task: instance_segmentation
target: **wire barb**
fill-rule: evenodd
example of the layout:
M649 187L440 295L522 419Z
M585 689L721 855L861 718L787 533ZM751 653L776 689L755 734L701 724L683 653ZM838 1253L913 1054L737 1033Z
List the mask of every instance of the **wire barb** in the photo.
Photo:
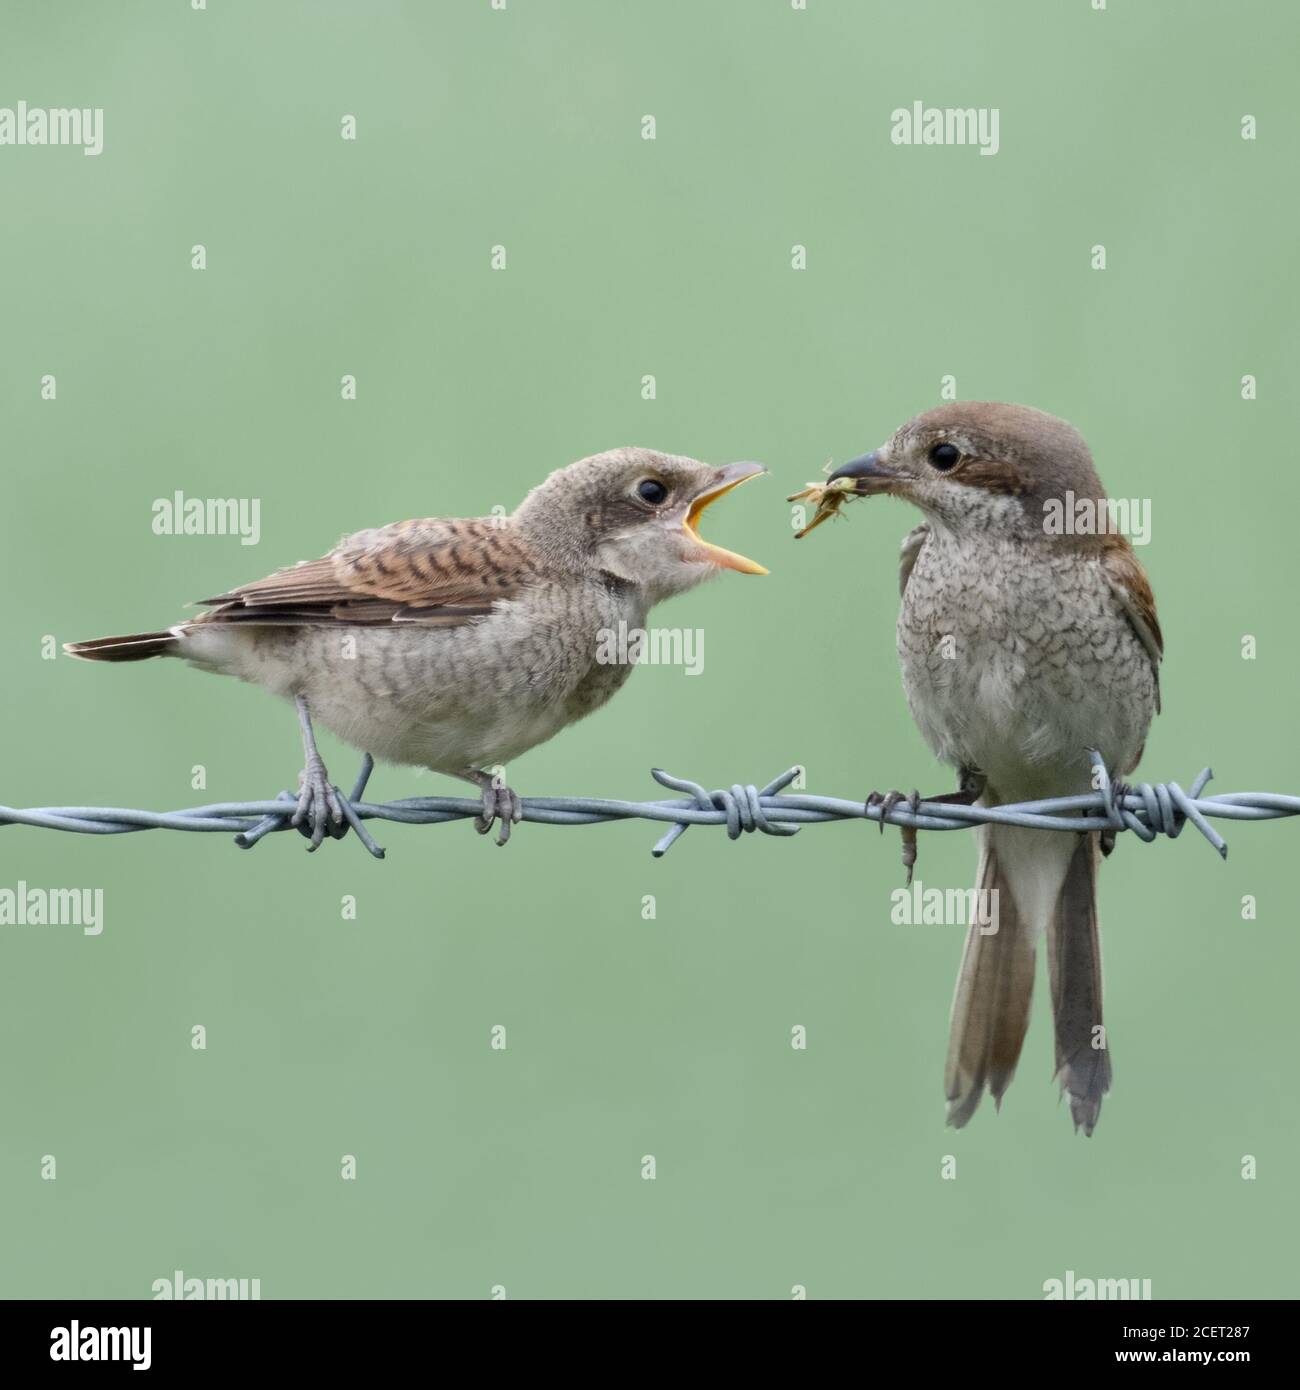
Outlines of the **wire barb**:
M1185 792L1177 782L1120 786L1112 783L1099 755L1092 754L1098 790L1085 794L991 807L921 801L914 811L906 799L889 808L861 801L785 791L801 772L795 766L760 788L748 783L710 791L697 783L656 768L651 774L662 787L687 794L683 799L638 802L562 796L522 798L523 820L549 825L589 825L636 819L665 823L668 828L652 849L661 858L692 825L722 825L731 840L756 832L788 838L804 825L856 819L932 831L956 831L982 824L1005 824L1052 831L1130 831L1147 843L1162 835L1175 839L1189 823L1226 859L1227 845L1208 820L1254 821L1300 815L1300 797L1277 793L1243 792L1203 796L1213 773L1204 768ZM67 806L19 809L0 806L0 826L12 824L84 834L109 835L157 829L233 834L239 846L250 849L268 834L288 830L298 798L286 790L273 801L227 802L168 812L154 812L123 808ZM429 797L370 804L362 800L374 763L367 755L349 797L338 793L346 822L334 832L341 839L351 830L371 855L382 859L385 853L362 823L370 819L409 824L438 824L480 816L481 798Z

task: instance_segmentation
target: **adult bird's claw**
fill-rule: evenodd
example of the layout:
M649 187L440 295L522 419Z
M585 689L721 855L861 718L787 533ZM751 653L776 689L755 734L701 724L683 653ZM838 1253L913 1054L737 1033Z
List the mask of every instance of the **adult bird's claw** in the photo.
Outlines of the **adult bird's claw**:
M922 799L919 792L915 788L909 797L896 789L883 794L873 790L866 799L866 808L880 807L879 829L882 835L889 816L900 803L906 802L914 815L918 813ZM900 826L901 844L901 860L906 872L906 885L911 886L917 855L917 835L915 826Z
M1112 827L1102 830L1099 834L1099 848L1103 857L1109 857L1115 846L1118 832L1116 828ZM1125 797L1132 793L1132 789L1128 784L1121 781L1111 784L1110 804L1114 808L1119 808L1123 803Z

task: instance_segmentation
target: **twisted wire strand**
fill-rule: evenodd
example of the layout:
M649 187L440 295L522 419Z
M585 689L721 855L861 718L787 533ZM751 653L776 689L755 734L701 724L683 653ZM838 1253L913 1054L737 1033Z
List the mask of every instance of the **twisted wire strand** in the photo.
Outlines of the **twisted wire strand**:
M1052 831L1130 831L1147 843L1162 834L1175 839L1190 822L1225 859L1228 846L1208 820L1257 821L1300 815L1300 797L1277 793L1247 792L1202 795L1213 773L1202 769L1186 791L1176 782L1117 787L1109 778L1099 754L1091 754L1099 790L1090 793L991 807L921 801L915 812L906 800L888 808L864 801L785 791L802 770L794 766L761 788L749 783L711 790L657 768L651 774L662 787L687 794L681 799L639 802L567 796L523 797L522 820L547 825L589 825L636 819L668 824L651 853L661 858L691 825L722 825L732 841L749 832L790 837L804 825L856 819L930 831L960 831L981 824L1005 824ZM298 797L282 790L274 800L216 803L167 813L116 807L58 806L22 809L0 806L0 826L11 824L83 834L110 835L157 829L233 834L239 847L251 848L267 834L288 830ZM369 819L421 826L475 818L483 812L480 798L421 797L374 804L361 800L374 763L366 756L350 796L338 791L345 823L329 830L334 839L353 831L370 854L385 857L363 823Z

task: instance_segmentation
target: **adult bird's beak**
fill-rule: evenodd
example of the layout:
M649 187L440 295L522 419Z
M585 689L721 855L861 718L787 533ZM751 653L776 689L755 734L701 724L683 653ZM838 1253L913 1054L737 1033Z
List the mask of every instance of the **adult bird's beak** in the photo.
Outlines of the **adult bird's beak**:
M721 567L747 574L763 575L768 573L765 567L746 557L703 540L696 529L703 511L713 502L742 483L767 471L766 467L754 462L737 462L718 469L711 480L692 500L683 521L683 529L705 553L702 557Z
M896 473L884 467L879 461L878 451L874 451L849 462L830 474L829 482L841 479L853 480L855 486L854 490L857 495L872 495L889 491L890 485L899 477Z

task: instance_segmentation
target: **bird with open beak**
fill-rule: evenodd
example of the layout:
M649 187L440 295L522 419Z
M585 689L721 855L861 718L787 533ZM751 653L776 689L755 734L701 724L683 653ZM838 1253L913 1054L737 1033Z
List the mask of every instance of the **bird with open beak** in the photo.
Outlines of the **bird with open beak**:
M328 554L203 601L210 611L165 630L68 644L72 656L117 663L167 655L256 684L296 704L306 758L293 823L311 838L311 848L346 829L343 812L314 741L313 720L379 760L423 767L471 781L481 789L482 813L473 823L484 834L497 822L500 845L522 814L518 796L484 769L508 762L604 704L625 682L631 665L601 663L601 633L642 628L652 606L726 569L764 575L762 565L701 539L697 527L705 507L765 469L751 461L718 466L642 448L621 448L555 470L507 517L407 520L348 536Z
M1090 750L1098 750L1116 780L1135 768L1159 702L1158 666L1164 649L1151 588L1127 538L1115 532L1066 534L1048 520L1082 501L1101 505L1106 497L1085 442L1072 426L1043 412L1012 404L967 402L943 405L903 425L884 446L835 470L819 496L816 525L850 497L891 496L914 504L925 518L902 542L897 646L907 700L919 729L935 755L959 771L960 792L939 799L988 806L1095 791ZM1012 1079L1027 1029L1038 939L1045 932L1055 1028L1056 1071L1076 1125L1091 1135L1112 1075L1102 1015L1101 957L1096 908L1096 869L1114 836L982 825L976 918L970 926L953 1002L946 1076L949 1123L960 1128L971 1118L986 1088L999 1104ZM991 933L979 903L997 904L997 929Z

